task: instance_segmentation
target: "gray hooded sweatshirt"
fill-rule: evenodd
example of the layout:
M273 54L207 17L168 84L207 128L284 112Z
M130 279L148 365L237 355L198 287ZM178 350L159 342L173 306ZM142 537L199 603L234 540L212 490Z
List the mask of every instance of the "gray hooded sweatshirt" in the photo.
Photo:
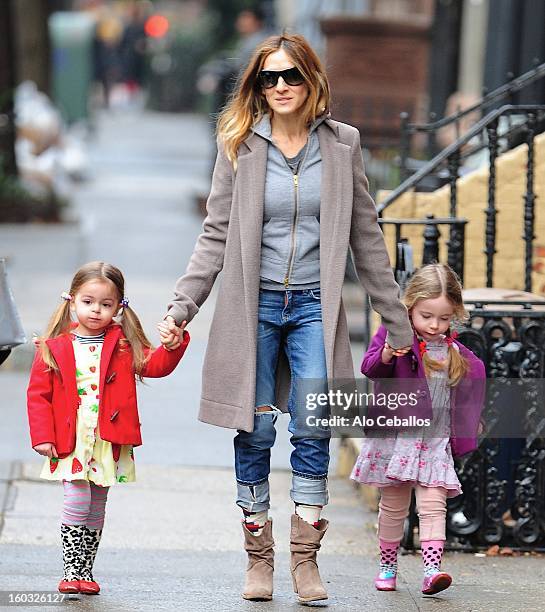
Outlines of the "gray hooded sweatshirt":
M320 230L321 158L319 143L316 128L327 116L322 114L311 126L307 143L296 157L290 159L285 157L272 140L269 114L265 116L251 129L269 142L268 150L264 202L260 279L260 287L266 289L281 290L314 289L320 286L319 244Z

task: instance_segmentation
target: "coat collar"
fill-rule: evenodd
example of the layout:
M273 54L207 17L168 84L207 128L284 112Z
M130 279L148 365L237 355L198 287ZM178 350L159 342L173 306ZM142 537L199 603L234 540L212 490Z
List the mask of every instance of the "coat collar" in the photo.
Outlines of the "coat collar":
M77 328L78 324L72 322L70 325L70 331L55 337L47 339L46 343L52 352L59 350L59 347L71 344L72 340L72 331ZM119 324L111 323L105 330L105 341L115 338L116 341L122 335L122 329Z
M57 337L48 339L46 343L50 350L59 368L60 373L64 383L67 388L76 388L76 377L75 372L76 366L71 333L65 333ZM122 329L120 325L116 324L112 324L106 328L104 342L101 353L100 368L100 382L102 387L109 363L114 350L122 334ZM78 326L73 324L70 327L71 330Z
M272 130L270 114L267 113L256 123L252 126L251 131L265 139L269 141L269 142L273 142L272 137ZM328 118L328 115L324 114L319 116L315 119L311 125L309 130L309 134L313 133L318 127L322 123Z
M250 151L261 148L268 142L272 142L271 137L271 127L269 114L266 114L252 126L250 133L243 142ZM330 114L325 114L316 118L310 129L310 133L318 129L320 125L328 126L335 135L336 139L339 140L339 133L338 124L330 118Z

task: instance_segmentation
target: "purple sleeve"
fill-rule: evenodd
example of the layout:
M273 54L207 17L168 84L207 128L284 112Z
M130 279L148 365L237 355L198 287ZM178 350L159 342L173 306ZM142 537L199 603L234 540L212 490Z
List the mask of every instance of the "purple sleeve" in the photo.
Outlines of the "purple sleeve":
M386 329L382 324L374 336L363 358L361 369L362 374L371 379L387 378L392 377L396 359L395 355L387 365L382 362L382 352L386 339Z
M485 401L486 393L486 371L483 362L479 359L468 349L462 345L458 344L461 354L469 361L470 369L467 375L458 385L456 391L456 400L453 425L454 442L453 449L454 456L460 456L477 448L478 440L477 441L479 423L481 422L481 416Z

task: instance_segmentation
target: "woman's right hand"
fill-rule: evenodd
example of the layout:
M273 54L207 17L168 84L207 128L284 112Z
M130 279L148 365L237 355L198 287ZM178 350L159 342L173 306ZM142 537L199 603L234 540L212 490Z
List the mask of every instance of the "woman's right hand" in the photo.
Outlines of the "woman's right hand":
M46 456L49 458L59 458L54 444L50 443L43 443L33 447L34 450L41 455Z

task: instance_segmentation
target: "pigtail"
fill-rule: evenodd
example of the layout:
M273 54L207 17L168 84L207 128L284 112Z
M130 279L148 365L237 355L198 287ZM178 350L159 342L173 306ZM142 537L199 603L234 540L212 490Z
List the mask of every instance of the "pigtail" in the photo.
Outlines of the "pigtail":
M460 351L454 348L454 346L449 346L449 386L453 387L459 384L469 371L470 367L468 360L461 355Z
M457 346L454 344L450 328L446 331L446 338L449 346L447 355L448 367L448 372L449 386L453 387L459 384L469 371L470 367L469 362L460 352ZM422 353L422 361L426 374L429 375L430 371L439 371L445 368L444 362L437 361L429 357L427 350Z
M457 335L457 331L452 334L450 327L446 330L446 338L449 346L448 355L448 368L449 386L453 387L459 384L459 383L466 375L469 371L470 367L469 362L460 352L458 346L454 344L454 339Z
M59 370L58 365L45 341L48 339L57 337L69 331L71 322L70 311L70 301L64 300L53 314L49 322L45 334L40 339L40 348L41 356L45 364L52 370Z
M426 375L427 377L431 371L440 371L445 369L445 363L430 358L426 351L422 356L422 361Z
M448 348L448 372L449 386L452 387L456 386L465 377L469 370L469 363L467 359L461 355L460 351L452 345ZM445 363L430 358L426 352L421 359L427 376L432 371L440 371L445 369Z
M133 360L133 367L139 379L143 380L142 372L147 359L145 353L146 349L153 349L154 347L146 336L140 321L136 313L127 305L123 307L123 315L121 319L121 326L127 342L130 346L132 350Z
M460 351L451 346L449 349L449 385L453 387L459 384L464 377L468 374L470 367L468 360L461 355Z

